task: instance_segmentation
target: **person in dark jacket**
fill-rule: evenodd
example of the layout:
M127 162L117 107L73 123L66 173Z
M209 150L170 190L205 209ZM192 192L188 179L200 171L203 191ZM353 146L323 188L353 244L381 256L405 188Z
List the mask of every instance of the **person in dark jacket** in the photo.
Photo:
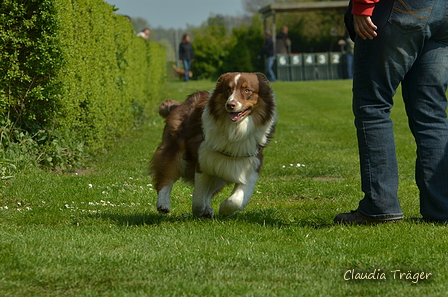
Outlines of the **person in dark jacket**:
M191 68L191 64L194 60L194 51L192 46L190 42L190 35L187 33L185 33L182 38L182 40L179 46L179 59L183 64L185 73L184 74L184 81L189 81L189 73Z
M288 27L286 26L282 26L281 32L276 36L276 39L277 53L282 54L290 54L291 50L291 41L288 35Z
M274 56L274 45L271 34L270 30L266 30L265 33L265 42L264 47L262 53L266 58L266 75L269 81L273 82L276 81L276 77L272 68L273 66L275 57Z

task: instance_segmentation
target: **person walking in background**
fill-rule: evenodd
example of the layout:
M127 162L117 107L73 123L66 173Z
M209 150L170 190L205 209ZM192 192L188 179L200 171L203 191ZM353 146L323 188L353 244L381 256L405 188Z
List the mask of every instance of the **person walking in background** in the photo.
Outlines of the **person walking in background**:
M291 51L291 40L289 39L288 32L288 28L287 26L283 26L280 33L276 36L276 43L277 53L282 54L289 54Z
M274 54L274 43L272 39L271 32L270 30L266 30L265 33L265 40L264 47L262 51L262 56L263 54L266 58L266 75L269 81L274 82L276 81L276 77L272 68L273 68L274 60L275 59Z
M347 35L347 37L338 41L338 45L340 45L343 50L342 52L344 53L346 69L345 78L349 79L353 79L353 52L354 42Z
M194 51L192 46L190 42L190 35L187 33L185 33L182 38L181 42L179 46L179 60L183 63L184 71L184 81L189 81L189 73L191 68L191 64L194 60Z
M398 173L392 121L389 116L393 103L393 97L400 83L410 128L415 139L417 150L415 173L416 182L419 189L421 218L416 219L434 222L448 222L448 140L447 101L446 94L448 83L448 0L423 1L419 0L353 0L351 14L345 15L351 36L356 35L354 54L353 104L358 140L362 188L364 197L355 211L340 214L335 217L335 223L373 224L379 222L396 221L404 218L398 198Z

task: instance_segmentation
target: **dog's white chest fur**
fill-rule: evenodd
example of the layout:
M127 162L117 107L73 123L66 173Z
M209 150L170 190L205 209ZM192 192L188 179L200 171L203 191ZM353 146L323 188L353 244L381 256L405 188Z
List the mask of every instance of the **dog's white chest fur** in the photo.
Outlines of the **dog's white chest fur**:
M260 127L255 127L253 120L250 116L243 119L237 123L229 121L223 121L217 122L209 112L208 107L206 107L202 116L204 140L199 149L199 162L201 170L211 175L218 176L228 182L245 184L251 180L250 176L260 165L260 161L257 157L260 148L267 143L267 136L271 128L272 122Z

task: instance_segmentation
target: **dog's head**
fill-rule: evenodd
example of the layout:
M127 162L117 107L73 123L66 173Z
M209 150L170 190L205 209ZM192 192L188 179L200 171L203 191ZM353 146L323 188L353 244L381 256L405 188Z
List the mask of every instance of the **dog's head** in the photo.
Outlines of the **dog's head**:
M215 89L210 98L209 105L211 113L218 119L226 118L230 121L237 123L249 116L253 116L254 120L262 124L271 119L275 111L275 103L273 97L273 92L265 75L258 73L226 73L219 78Z

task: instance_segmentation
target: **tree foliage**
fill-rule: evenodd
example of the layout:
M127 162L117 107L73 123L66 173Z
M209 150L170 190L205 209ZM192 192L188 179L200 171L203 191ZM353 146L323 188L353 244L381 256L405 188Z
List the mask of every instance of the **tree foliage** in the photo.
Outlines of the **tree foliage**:
M233 71L264 71L264 59L259 56L264 43L263 24L261 16L258 12L259 8L274 2L267 0L244 0L244 4L247 10L253 13L252 17L242 17L239 23L234 21L234 26L229 25L229 17L219 15L211 17L201 26L192 30L193 44L195 50L196 60L193 64L193 71L196 79L209 78L214 79L224 72ZM323 11L280 13L276 14L276 26L278 31L274 35L278 34L283 25L289 26L289 36L292 41L291 52L316 52L339 51L337 41L345 35L345 31L342 14L343 10L327 10ZM278 0L275 2L304 2L295 0ZM267 27L271 29L272 18L267 18Z
M207 24L193 31L194 39L192 43L195 51L194 71L197 75L197 78L210 78L215 79L221 74L226 72L235 71L250 72L262 70L262 62L260 59L259 54L263 46L263 37L260 16L254 15L249 25L242 24L240 27L234 27L230 32L226 26L222 16L217 16L209 19Z

